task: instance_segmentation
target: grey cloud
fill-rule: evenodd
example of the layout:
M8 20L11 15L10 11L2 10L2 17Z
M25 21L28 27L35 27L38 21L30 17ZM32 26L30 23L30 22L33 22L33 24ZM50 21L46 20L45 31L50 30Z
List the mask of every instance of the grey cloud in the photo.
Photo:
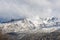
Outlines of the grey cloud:
M0 0L0 16L4 16L8 17L6 16L10 17L12 16L14 17L12 18L17 17L15 18L23 16L29 17L39 15L41 17L54 16L56 16L57 13L60 13L60 12L57 11L60 11L56 8L60 8L59 4L60 6L59 1L60 0ZM55 11L56 11L56 12L55 13ZM7 14L8 15L6 15L6 14Z

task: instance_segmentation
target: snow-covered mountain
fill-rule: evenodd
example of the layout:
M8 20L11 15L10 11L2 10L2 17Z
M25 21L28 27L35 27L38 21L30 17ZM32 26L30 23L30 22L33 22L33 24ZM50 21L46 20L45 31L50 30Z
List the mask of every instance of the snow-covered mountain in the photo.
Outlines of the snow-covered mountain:
M2 30L2 33L6 33L15 32L22 32L27 33L25 32L31 33L39 31L40 32L52 32L56 30L60 29L60 21L59 23L58 18L54 17L42 18L41 18L38 16L30 18L17 19L12 19L12 23L10 19L10 22L9 20L7 24L7 22L3 23L0 23L0 30Z
M40 18L39 16L35 16L37 17L31 17L33 18L28 17L30 18L17 19L13 19L9 21L4 23L0 23L0 30L2 30L2 33L6 33L15 32L22 32L27 33L25 32L31 33L39 31L40 32L52 32L56 30L59 30L60 28L60 22L58 21L59 19L55 17Z
M60 30L60 23L59 18L53 17L41 18L38 16L30 18L29 18L15 19L8 20L8 22L4 22L6 23L2 22L0 24L0 31L2 31L2 34L6 34L9 35L10 38L15 40L19 40L25 36L27 35L25 34L28 34L33 33L31 34L36 33L50 33L58 30L59 32ZM15 37L16 37L16 38L15 39Z

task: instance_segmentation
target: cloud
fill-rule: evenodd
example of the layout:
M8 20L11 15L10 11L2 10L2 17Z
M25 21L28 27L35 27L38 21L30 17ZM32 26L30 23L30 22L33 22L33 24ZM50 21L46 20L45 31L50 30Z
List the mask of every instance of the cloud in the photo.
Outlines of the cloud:
M0 17L7 17L8 19L10 16L11 18L19 18L19 17L32 17L33 16L39 15L40 17L47 17L47 16L57 16L58 15L59 16L59 13L60 13L59 9L60 10L60 4L59 4L60 3L60 0L0 0ZM57 13L58 13L58 14ZM57 14L57 15L56 14Z

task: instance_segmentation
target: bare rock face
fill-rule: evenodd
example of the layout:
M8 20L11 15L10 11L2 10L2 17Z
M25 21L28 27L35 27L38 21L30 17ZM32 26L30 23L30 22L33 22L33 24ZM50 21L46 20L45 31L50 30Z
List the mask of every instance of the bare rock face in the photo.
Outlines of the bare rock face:
M60 40L60 32L54 31L56 32L46 33L39 33L27 34L24 35L23 33L21 34L11 33L5 34L3 35L0 31L0 40Z

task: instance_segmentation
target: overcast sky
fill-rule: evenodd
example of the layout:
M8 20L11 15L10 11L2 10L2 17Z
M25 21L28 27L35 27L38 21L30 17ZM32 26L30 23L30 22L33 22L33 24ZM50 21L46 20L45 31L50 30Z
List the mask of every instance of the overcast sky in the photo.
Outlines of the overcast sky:
M55 16L60 17L60 0L0 0L0 17L4 17L7 18L5 17L10 18L11 17L12 18L26 17L24 16L28 17L37 16L37 15L41 17Z

